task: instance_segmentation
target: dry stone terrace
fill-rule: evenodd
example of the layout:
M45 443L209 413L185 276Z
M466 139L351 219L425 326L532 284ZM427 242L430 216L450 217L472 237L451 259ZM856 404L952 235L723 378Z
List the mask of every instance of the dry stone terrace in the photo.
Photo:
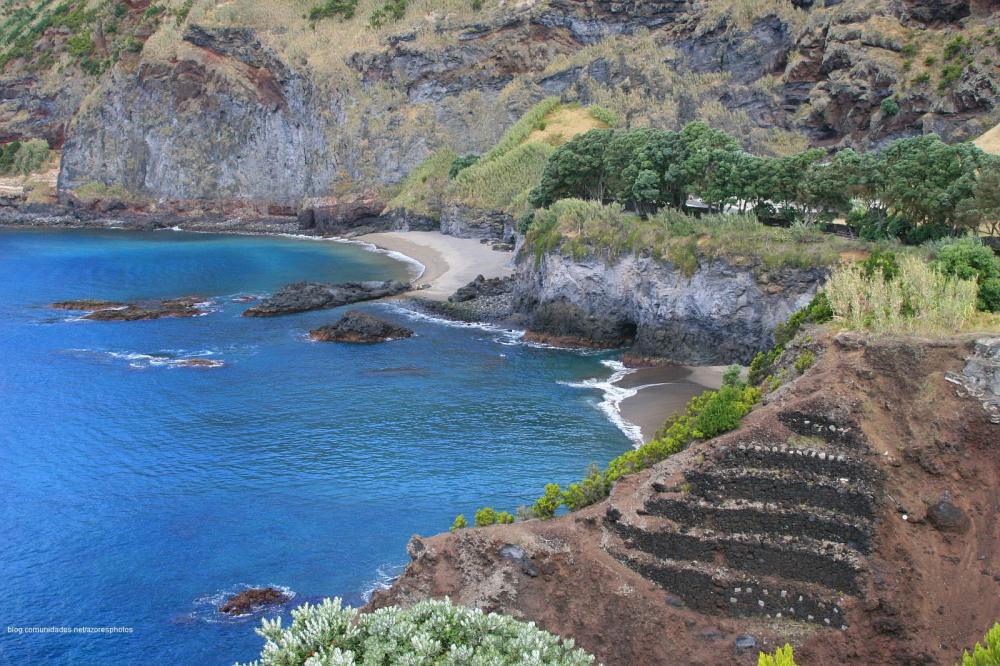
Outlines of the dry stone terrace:
M669 470L651 477L643 501L628 508L610 505L605 516L605 549L622 563L679 598L687 606L703 613L798 620L844 630L848 625L843 607L846 597L863 595L883 480L879 469L865 459L866 441L859 427L846 416L848 409L822 404L800 405L781 411L776 417L786 433L761 433L760 439L746 435L710 450L682 470ZM810 446L798 445L806 437Z

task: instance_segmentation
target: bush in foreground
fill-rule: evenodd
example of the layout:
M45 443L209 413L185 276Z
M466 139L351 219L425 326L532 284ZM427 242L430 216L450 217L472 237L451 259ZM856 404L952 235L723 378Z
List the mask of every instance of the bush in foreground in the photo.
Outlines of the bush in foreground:
M985 646L977 643L971 654L967 651L963 651L963 657L961 666L1000 666L1000 623L995 623L987 633L984 640Z
M794 658L792 645L786 645L777 649L773 655L761 652L758 657L758 666L796 666Z
M281 619L265 620L257 631L266 641L260 657L253 666L348 666L358 664L469 666L533 665L580 666L594 663L594 657L575 647L574 643L539 629L532 623L524 623L509 617L453 605L449 601L428 600L407 609L391 607L360 615L336 597L315 605L304 604L292 611L292 624L287 629L282 627Z

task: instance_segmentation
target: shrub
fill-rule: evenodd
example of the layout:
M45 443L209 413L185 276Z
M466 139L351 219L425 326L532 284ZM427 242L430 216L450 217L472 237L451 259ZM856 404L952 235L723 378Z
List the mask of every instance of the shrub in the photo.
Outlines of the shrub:
M496 524L509 524L514 522L514 518L509 512L498 512L491 507L485 507L476 511L475 518L475 527L484 527Z
M13 169L15 158L17 153L21 147L21 141L15 140L5 144L0 152L0 175L10 173Z
M794 659L792 646L787 644L785 646L777 649L773 655L769 655L763 652L759 653L758 662L758 666L796 666Z
M590 464L587 477L578 482L570 484L562 494L562 502L571 512L594 503L606 497L609 491L603 475L599 467L595 464Z
M315 22L325 18L336 17L346 20L353 18L357 6L358 0L325 0L327 1L310 9L308 16L309 21Z
M26 176L32 173L42 170L48 161L49 155L49 147L47 142L43 139L32 139L20 145L14 157L11 169L14 173Z
M900 110L898 103L892 98L886 98L881 101L880 109L883 115L887 117L896 116Z
M90 33L86 33L72 36L66 42L67 49L70 54L75 57L82 57L88 55L93 52L95 46Z
M1000 312L1000 259L991 249L976 238L964 238L938 246L934 266L947 275L953 275L965 280L976 279L978 283L977 301L976 305L979 310L990 312Z
M815 363L816 357L814 353L810 350L805 350L795 360L794 365L796 372L801 375Z
M741 380L742 371L739 365L730 365L724 372L722 378L722 384L725 386L738 386Z
M963 654L961 666L1000 666L1000 623L995 623L992 628L988 631L984 639L985 646L977 642L971 654L967 651L963 651Z
M407 5L407 0L385 0L384 4L372 12L369 18L369 24L374 30L392 22L396 22L400 20L405 16Z
M479 155L473 154L468 154L454 158L448 172L448 177L453 180L461 171L477 163L480 159Z
M943 273L916 257L908 256L900 259L898 276L887 280L882 275L866 276L863 267L856 264L841 267L834 271L827 284L826 291L836 320L850 329L870 331L881 334L908 333L933 335L953 333L960 330L971 320L976 304L976 283Z
M619 125L620 119L615 113L597 105L592 105L587 108L588 112L597 120L605 124L609 127L615 127Z
M885 280L890 280L896 277L899 272L899 264L895 253L891 251L874 250L871 254L865 261L861 263L862 269L866 277L871 277L879 272Z
M457 530L467 528L468 524L464 514L458 514L455 519L450 529L452 533L456 532Z
M537 518L546 519L552 518L563 501L561 490L559 484L546 484L543 495L537 499L531 509L532 515Z
M593 663L594 657L575 647L572 640L559 637L509 617L454 605L448 599L423 601L409 608L389 607L366 613L359 613L337 598L324 600L318 605L303 604L291 611L292 624L283 629L281 618L263 621L257 632L266 641L256 666L344 666L352 664L533 664L559 666L580 666Z

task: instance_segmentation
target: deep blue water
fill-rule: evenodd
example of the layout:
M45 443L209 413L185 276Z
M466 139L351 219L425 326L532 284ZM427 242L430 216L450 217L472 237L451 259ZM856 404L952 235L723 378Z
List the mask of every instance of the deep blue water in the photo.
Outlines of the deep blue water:
M601 394L560 384L608 374L598 357L512 344L510 335L416 319L385 304L362 307L415 329L416 338L372 346L311 343L303 337L311 327L337 319L338 310L264 319L241 318L235 295L267 292L299 278L326 281L406 277L407 264L350 245L289 239L154 232L30 231L0 229L0 625L0 664L227 664L256 657L263 641L252 632L260 617L222 621L213 605L223 593L247 585L281 584L296 592L295 602L339 594L357 605L365 591L406 562L405 545L411 534L446 530L455 515L486 504L509 510L536 497L545 482L577 479L590 461L605 462L631 444L594 406ZM202 317L141 322L84 322L45 306L52 301L75 298L131 299L193 295L213 298L216 310ZM128 626L131 634L14 634L7 626ZM171 367L171 358L199 356L224 361L225 368Z

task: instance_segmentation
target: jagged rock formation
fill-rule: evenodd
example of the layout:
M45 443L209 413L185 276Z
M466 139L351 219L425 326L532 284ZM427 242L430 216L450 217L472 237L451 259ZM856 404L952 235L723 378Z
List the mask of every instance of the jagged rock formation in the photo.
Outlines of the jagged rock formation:
M349 311L337 322L320 327L309 332L310 339L325 342L340 342L368 344L411 337L414 332L410 329L394 325L363 312L357 311Z
M677 362L716 364L751 360L755 353L769 348L774 327L808 302L826 275L823 269L790 269L766 276L756 276L752 267L732 265L722 260L706 261L689 277L671 263L631 255L610 266L596 258L579 261L557 253L545 254L538 263L530 252L521 252L517 271L514 310L525 315L530 339L587 346L612 347L632 344L632 354L644 357L661 357Z
M951 664L1000 616L1000 518L998 431L983 403L946 379L946 372L960 372L976 341L969 337L945 343L908 339L875 340L844 334L818 337L819 360L809 372L777 390L731 434L692 446L647 471L620 479L607 500L564 517L413 539L409 549L412 561L392 589L375 597L372 607L447 595L464 604L508 613L574 639L606 664L755 664L757 649L792 642L798 663ZM508 555L514 547L524 554L517 562Z
M242 317L267 317L330 308L397 295L410 289L412 285L399 281L389 280L385 281L350 282L334 284L299 282L284 286L272 295L244 311Z

